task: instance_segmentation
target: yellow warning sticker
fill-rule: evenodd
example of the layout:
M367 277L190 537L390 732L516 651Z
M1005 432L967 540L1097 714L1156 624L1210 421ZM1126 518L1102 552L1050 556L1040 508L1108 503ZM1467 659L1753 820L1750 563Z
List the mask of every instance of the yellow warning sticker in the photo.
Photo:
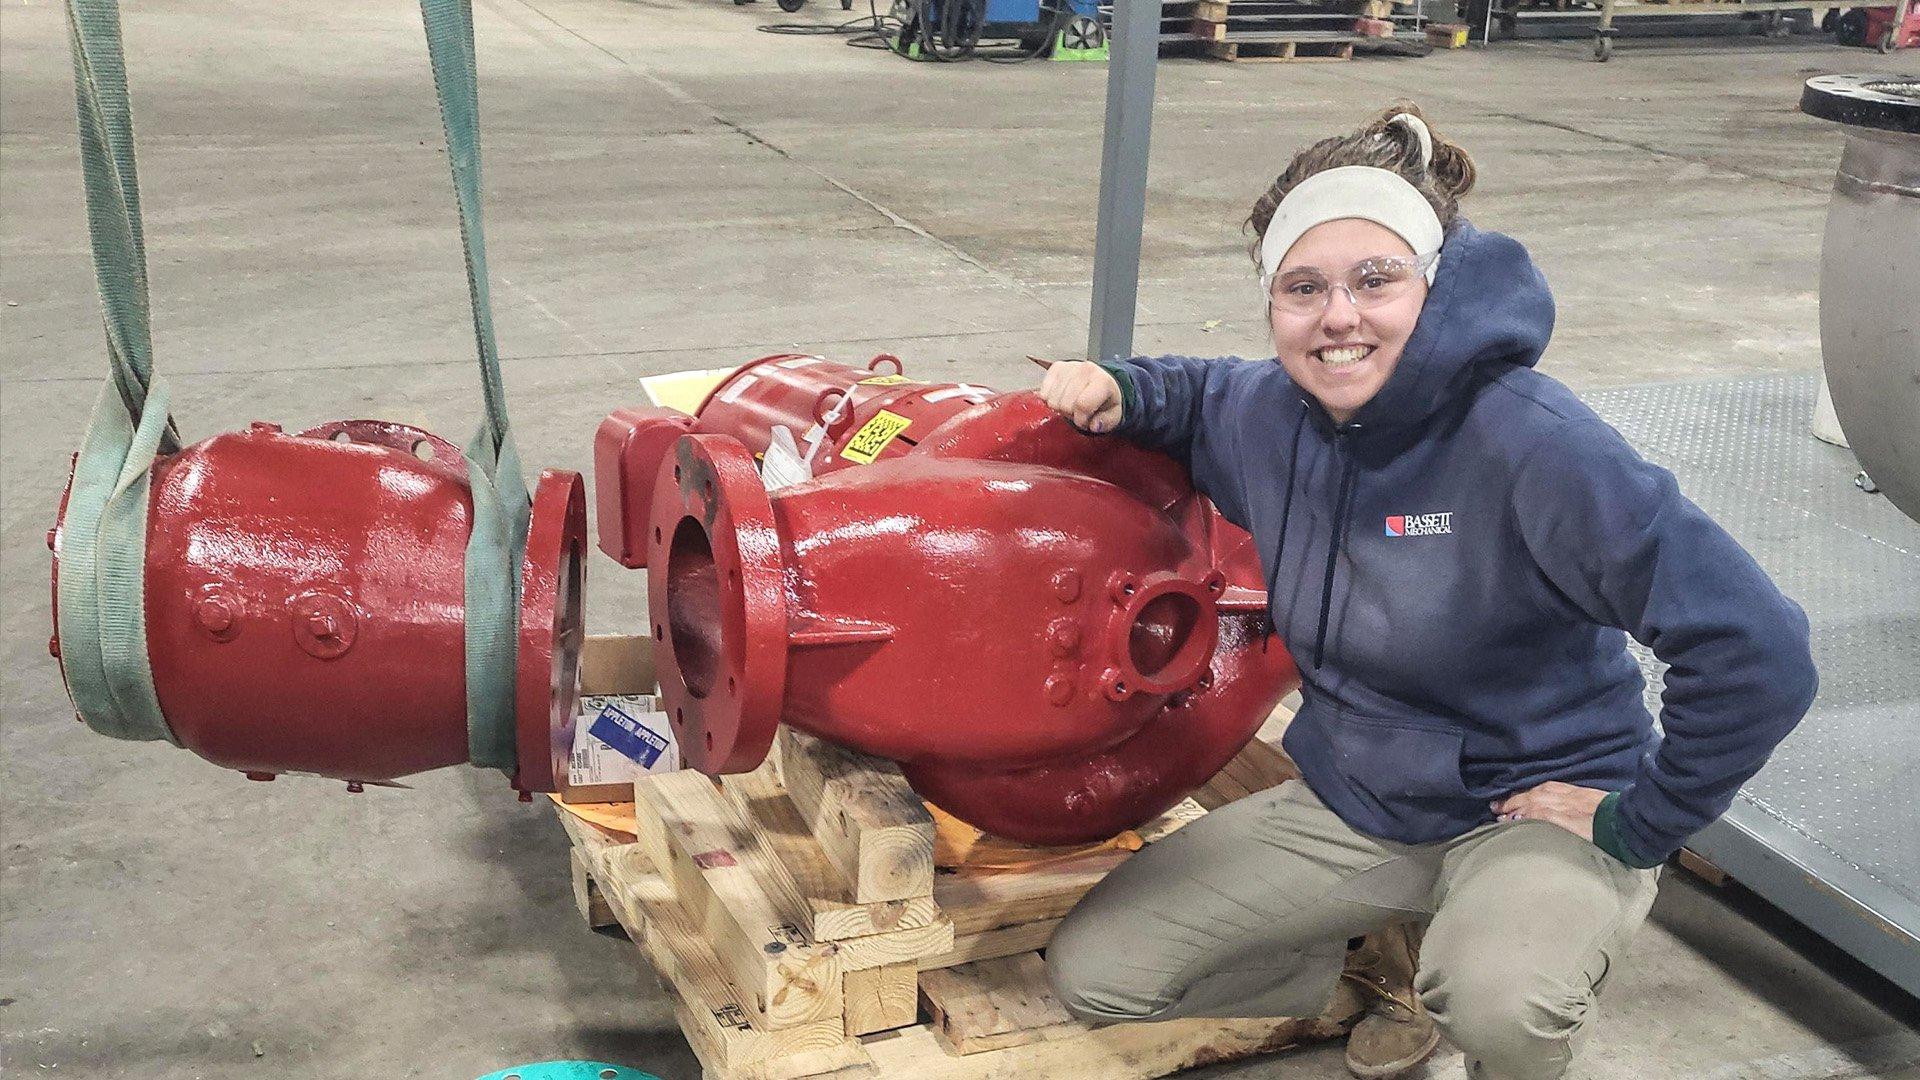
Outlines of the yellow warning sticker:
M861 464L872 464L891 442L910 426L910 420L892 412L882 410L860 428L841 452L842 457Z
M867 385L884 386L916 383L920 382L900 374L895 373L866 378L859 381L859 385Z

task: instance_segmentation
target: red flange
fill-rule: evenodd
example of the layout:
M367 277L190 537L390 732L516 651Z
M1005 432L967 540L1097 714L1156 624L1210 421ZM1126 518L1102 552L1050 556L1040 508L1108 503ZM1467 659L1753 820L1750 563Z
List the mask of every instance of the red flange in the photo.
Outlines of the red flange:
M661 696L686 764L712 774L749 770L763 760L775 736L784 694L789 633L780 544L770 501L748 449L728 436L690 435L677 441L655 484L648 567L649 600L658 669L676 674L661 680Z
M579 658L584 639L584 600L586 537L585 488L579 473L549 469L542 472L536 487L522 571L516 675L516 742L518 767L513 786L522 791L556 791L567 772L579 695Z

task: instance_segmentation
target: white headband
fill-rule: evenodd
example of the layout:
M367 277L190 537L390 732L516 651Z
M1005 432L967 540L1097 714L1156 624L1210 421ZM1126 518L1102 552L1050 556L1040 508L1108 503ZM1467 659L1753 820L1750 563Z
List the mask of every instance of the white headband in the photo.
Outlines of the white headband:
M1421 260L1427 259L1439 252L1445 235L1437 215L1424 196L1398 172L1367 166L1344 166L1317 173L1295 186L1279 204L1263 236L1261 247L1261 286L1265 293L1286 253L1311 228L1330 221L1353 218L1375 222L1400 236ZM1408 114L1400 114L1391 119L1418 135L1424 160L1431 161L1431 136L1424 123ZM1437 258L1426 267L1425 276L1431 285L1438 268Z

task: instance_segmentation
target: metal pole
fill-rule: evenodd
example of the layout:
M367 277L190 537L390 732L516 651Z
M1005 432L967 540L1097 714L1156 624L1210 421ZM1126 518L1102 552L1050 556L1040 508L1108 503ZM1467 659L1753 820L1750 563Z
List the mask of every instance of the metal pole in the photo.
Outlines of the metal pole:
M1121 359L1131 356L1148 167L1148 158L1162 6L1161 0L1116 0L1113 9L1113 43L1110 53L1100 190L1095 243L1091 320L1087 355L1090 360Z

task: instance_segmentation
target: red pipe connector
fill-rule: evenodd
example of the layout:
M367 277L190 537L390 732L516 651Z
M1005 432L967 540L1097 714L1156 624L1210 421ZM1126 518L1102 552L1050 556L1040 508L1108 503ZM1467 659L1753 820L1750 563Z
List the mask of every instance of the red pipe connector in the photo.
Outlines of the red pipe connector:
M750 770L765 758L779 722L900 763L917 791L988 832L1035 844L1099 840L1157 816L1211 776L1243 746L1298 677L1288 653L1269 632L1257 558L1248 534L1222 520L1170 458L1123 441L1085 436L1029 393L1001 394L968 385L912 383L889 356L862 371L809 357L776 356L739 368L690 417L667 409L623 409L602 424L596 442L600 544L627 567L646 567L662 695L688 764L711 774ZM755 466L786 426L814 478L769 492Z

